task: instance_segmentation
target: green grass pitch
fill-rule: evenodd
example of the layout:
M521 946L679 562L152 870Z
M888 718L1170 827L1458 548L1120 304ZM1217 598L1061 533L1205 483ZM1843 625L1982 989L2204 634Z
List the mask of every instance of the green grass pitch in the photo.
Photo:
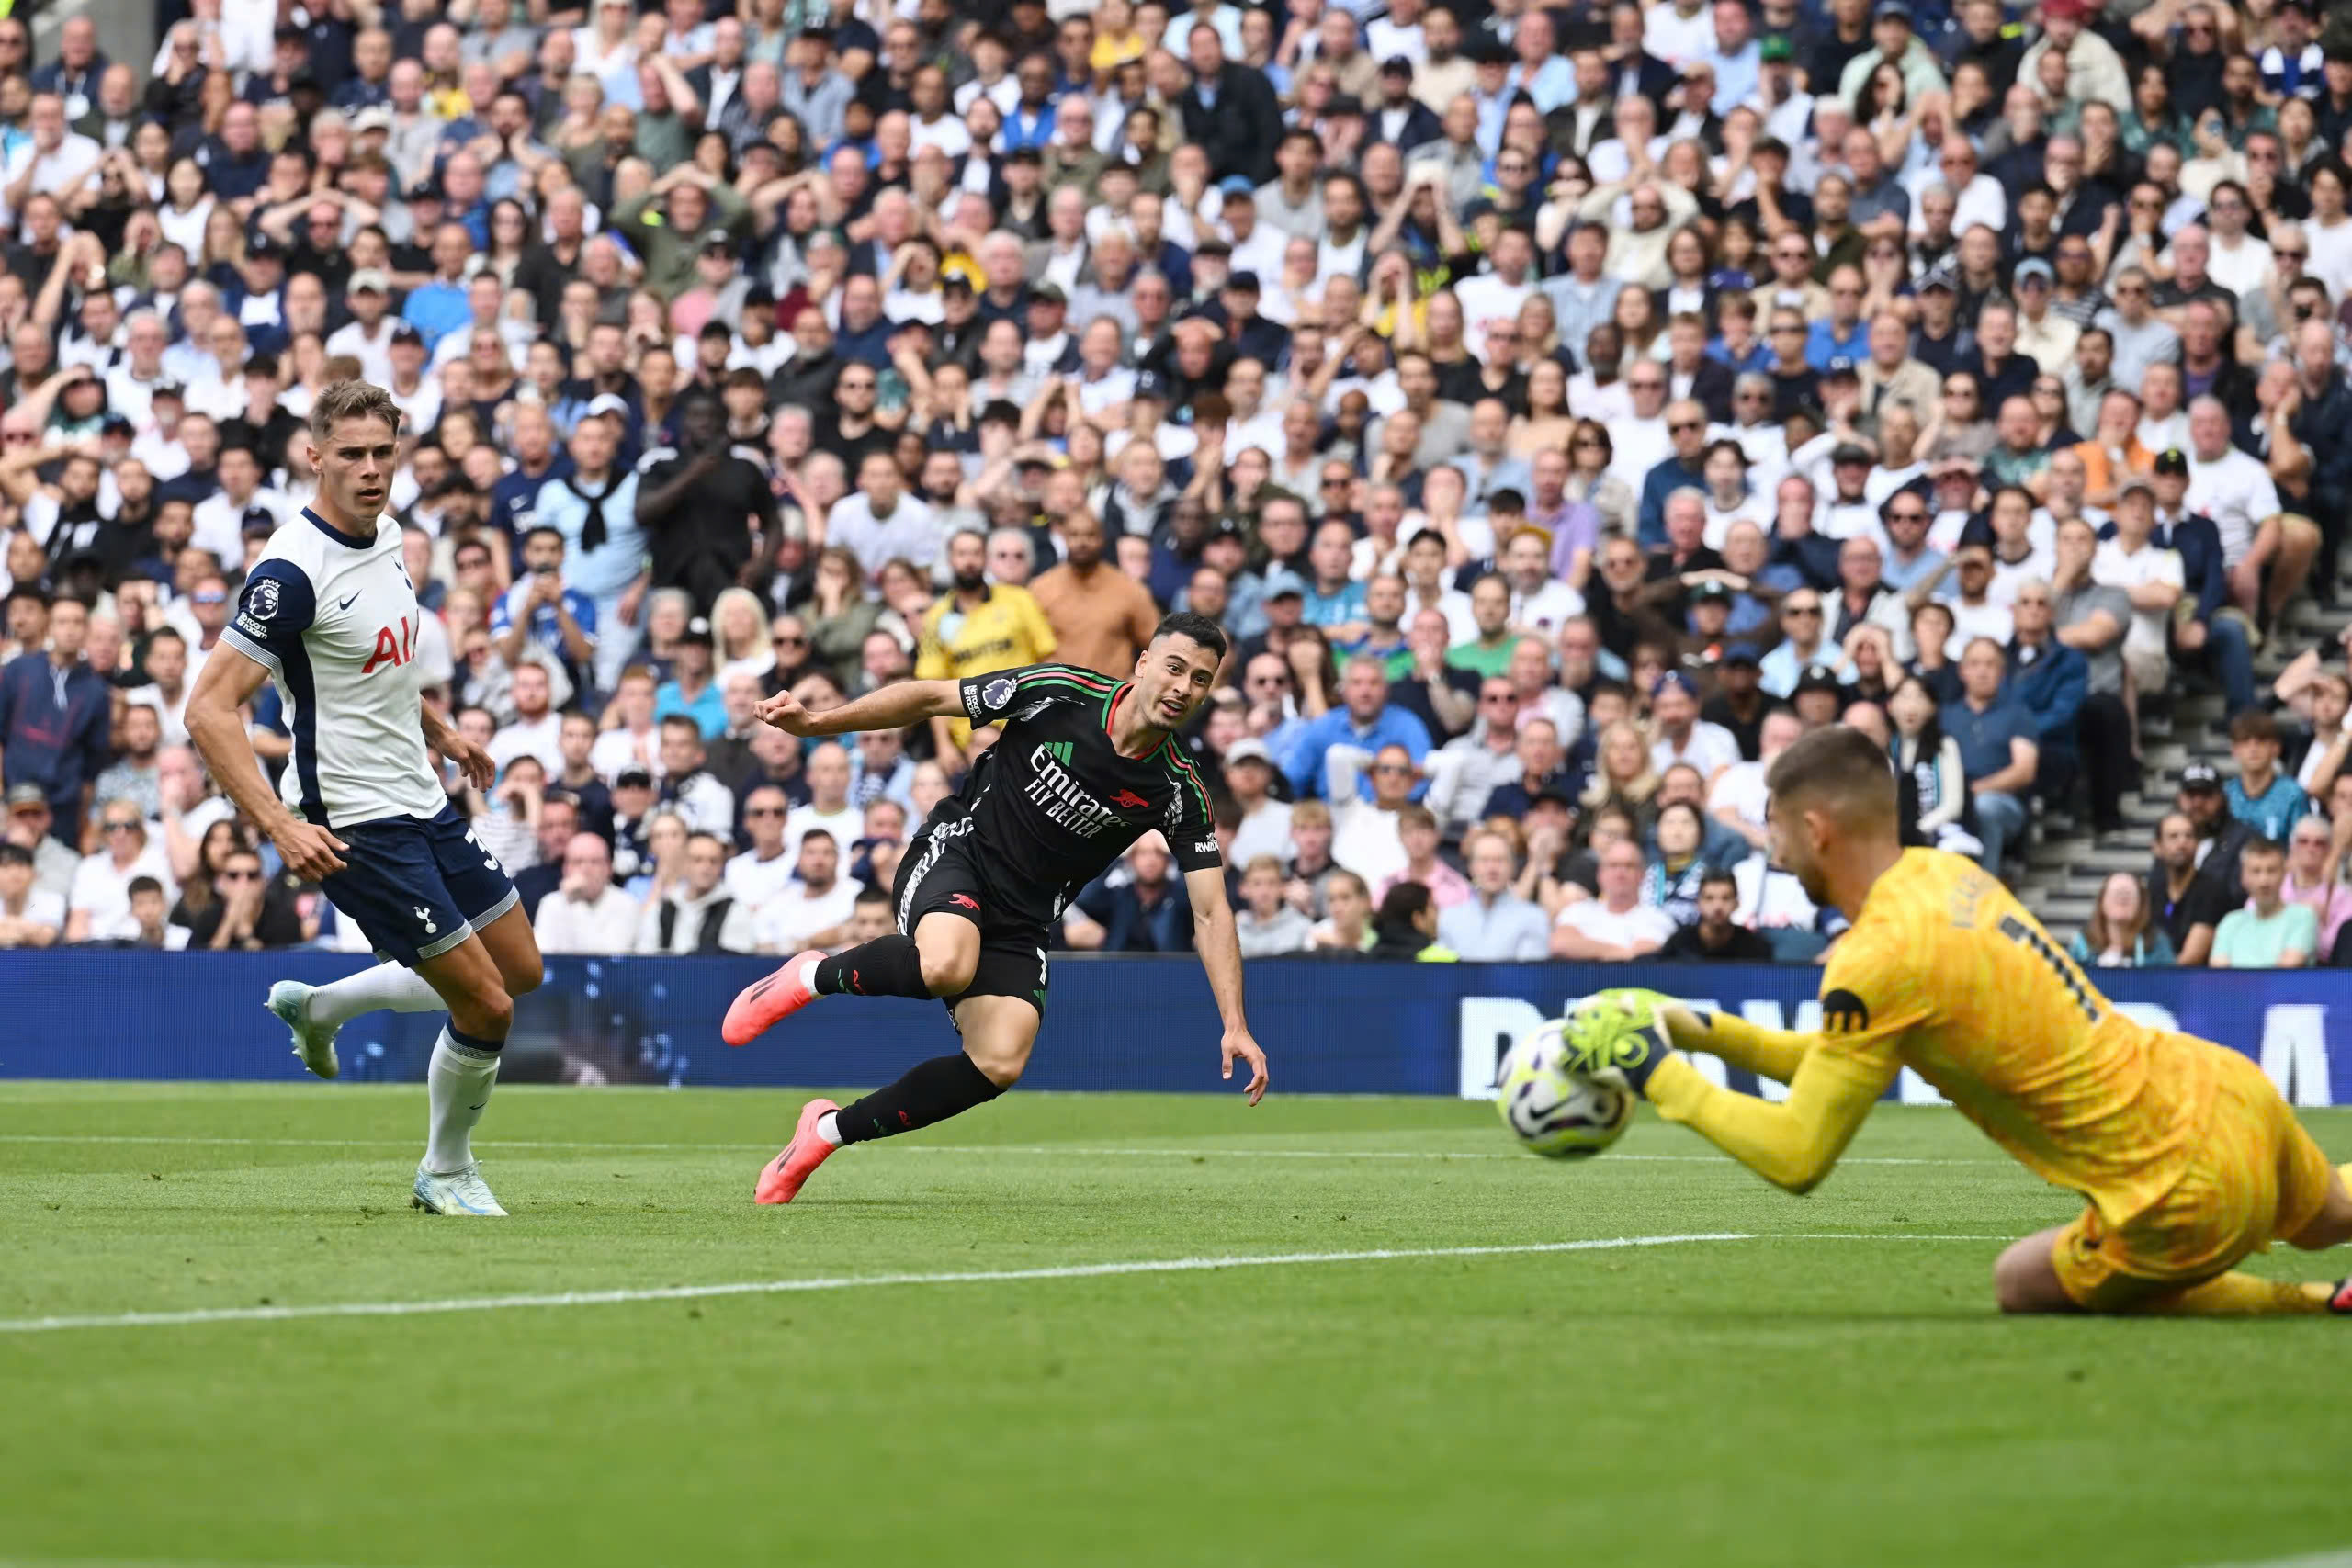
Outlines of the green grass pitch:
M2352 1545L2352 1343L2342 1322L2003 1322L1989 1308L1989 1266L2003 1239L2074 1212L1945 1111L1882 1109L1835 1177L1806 1201L1779 1195L1682 1131L1645 1119L1610 1156L1559 1166L1512 1152L1487 1107L1441 1101L1014 1095L935 1132L840 1156L788 1210L752 1205L752 1177L789 1128L797 1095L502 1089L480 1147L509 1222L435 1221L406 1207L424 1108L422 1088L0 1085L0 1564L294 1565L1252 1564L1968 1565L2171 1568L2270 1561ZM630 1299L388 1315L233 1316L269 1309L567 1294ZM1257 1267L1069 1273L1084 1265L1283 1257ZM664 1287L815 1281L824 1287L635 1299ZM2253 1267L2310 1278L2352 1265L2280 1251ZM2335 1159L2352 1158L2352 1111L2310 1118ZM210 1321L119 1321L122 1314L209 1312Z

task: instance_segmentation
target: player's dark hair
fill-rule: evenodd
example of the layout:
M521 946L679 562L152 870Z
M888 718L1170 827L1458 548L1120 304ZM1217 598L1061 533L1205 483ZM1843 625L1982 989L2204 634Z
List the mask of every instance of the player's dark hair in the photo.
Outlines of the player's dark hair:
M1229 652L1230 643L1226 632L1214 621L1205 616L1188 611L1177 611L1165 615L1154 629L1151 639L1153 644L1169 636L1182 636L1212 653L1222 662Z
M1782 808L1797 808L1814 800L1834 803L1840 819L1878 818L1890 827L1897 818L1896 785L1887 752L1862 731L1842 725L1831 725L1811 731L1792 743L1770 765L1767 778L1769 793Z

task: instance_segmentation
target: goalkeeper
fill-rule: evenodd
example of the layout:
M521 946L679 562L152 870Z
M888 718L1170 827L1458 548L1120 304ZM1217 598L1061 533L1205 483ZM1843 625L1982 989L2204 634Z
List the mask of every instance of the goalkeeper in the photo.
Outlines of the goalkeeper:
M2236 1271L2233 1265L2278 1239L2312 1251L2352 1241L2352 1168L2334 1168L2260 1068L2242 1055L2193 1037L2143 1026L2117 1011L1999 882L1960 855L1900 846L1895 787L1883 750L1859 731L1837 726L1806 735L1777 758L1769 773L1773 852L1818 905L1838 907L1853 921L1824 970L1818 1036L1761 1029L1731 1015L1703 1017L1651 991L1611 991L1577 1013L1566 1032L1574 1067L1618 1071L1668 1120L1686 1123L1775 1184L1802 1194L1823 1179L1903 1066L1910 1066L1998 1145L2039 1176L2087 1199L2079 1218L2010 1244L1994 1268L1996 1300L2004 1311L2269 1315L2352 1312L2352 1279L2335 1285L2276 1281ZM1780 1104L1712 1086L1681 1053L1701 1049L1791 1087Z

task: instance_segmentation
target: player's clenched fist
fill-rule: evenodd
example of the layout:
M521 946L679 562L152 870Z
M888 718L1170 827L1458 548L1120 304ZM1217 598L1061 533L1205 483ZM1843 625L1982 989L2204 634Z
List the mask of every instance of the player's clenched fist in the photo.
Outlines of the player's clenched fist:
M781 692L757 705L755 714L760 720L793 735L806 737L815 732L811 728L813 717L797 698L788 692Z

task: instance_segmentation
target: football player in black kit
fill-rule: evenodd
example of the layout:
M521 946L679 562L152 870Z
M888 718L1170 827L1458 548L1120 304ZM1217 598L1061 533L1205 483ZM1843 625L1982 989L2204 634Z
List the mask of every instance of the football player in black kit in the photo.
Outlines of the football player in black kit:
M760 705L761 719L802 738L902 728L931 717L966 716L975 727L1001 724L1000 736L905 850L893 892L898 932L838 953L803 953L737 997L722 1026L728 1044L741 1046L809 1002L835 993L942 998L964 1040L962 1052L919 1064L898 1081L843 1108L820 1098L802 1109L791 1143L760 1173L756 1201L789 1203L816 1168L840 1146L929 1126L996 1098L1022 1076L1043 1016L1052 931L1069 900L1147 832L1161 830L1187 883L1199 952L1223 1021L1223 1075L1229 1079L1237 1056L1251 1068L1247 1098L1254 1106L1267 1088L1266 1063L1244 1020L1239 949L1205 789L1174 737L1206 700L1228 646L1223 630L1204 616L1179 612L1162 620L1125 682L1066 664L1034 665L950 681L901 682L819 716L785 693Z

